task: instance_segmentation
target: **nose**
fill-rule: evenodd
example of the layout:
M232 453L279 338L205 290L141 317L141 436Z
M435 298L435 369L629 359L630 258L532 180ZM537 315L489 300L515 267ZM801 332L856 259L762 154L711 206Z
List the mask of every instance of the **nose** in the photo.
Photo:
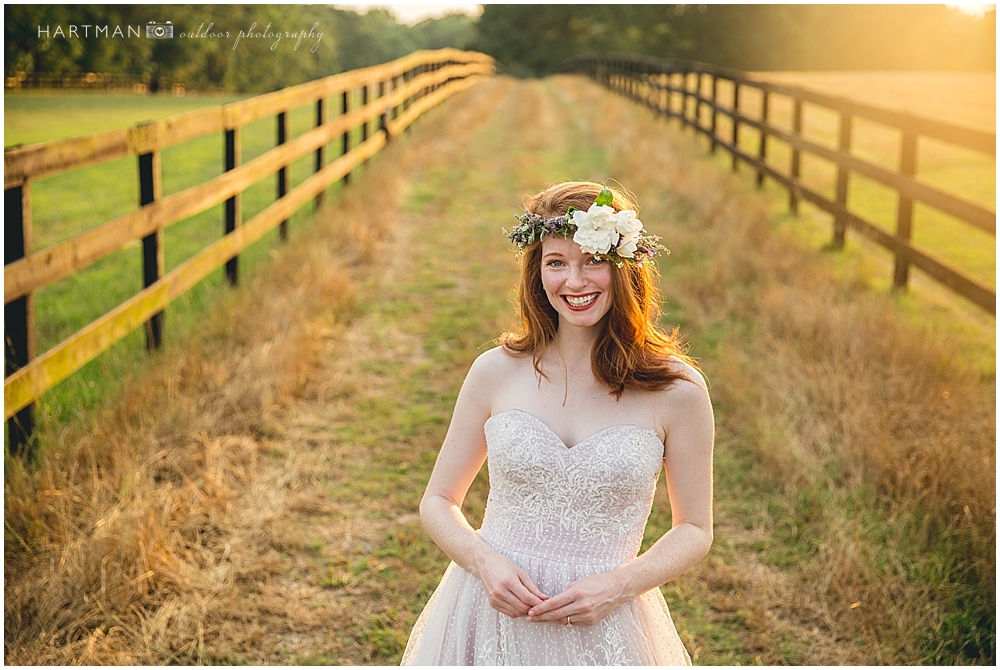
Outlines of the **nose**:
M566 283L567 288L572 289L586 287L587 281L582 266L575 264L571 264L569 268L569 272Z

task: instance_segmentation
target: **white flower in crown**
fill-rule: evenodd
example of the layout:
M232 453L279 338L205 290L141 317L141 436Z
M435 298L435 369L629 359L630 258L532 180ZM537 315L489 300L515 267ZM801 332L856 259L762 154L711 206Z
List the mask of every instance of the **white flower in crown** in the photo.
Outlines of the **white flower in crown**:
M620 236L616 228L617 220L617 212L609 205L599 205L595 203L585 212L578 210L574 210L571 215L571 221L577 228L573 240L579 245L584 253L597 254L605 254L618 243Z
M548 218L529 212L516 216L520 224L511 232L504 231L507 236L522 252L535 242L546 237L573 235L573 240L580 246L582 251L615 261L620 268L625 260L640 266L660 253L670 253L661 245L659 236L645 234L642 223L634 210L615 211L612 207L614 196L608 187L602 189L595 201L586 212L569 207L565 215Z
M615 227L620 236L620 240L617 244L617 253L620 257L627 258L633 258L643 230L642 222L636 216L636 212L632 210L625 210L617 213L617 219Z

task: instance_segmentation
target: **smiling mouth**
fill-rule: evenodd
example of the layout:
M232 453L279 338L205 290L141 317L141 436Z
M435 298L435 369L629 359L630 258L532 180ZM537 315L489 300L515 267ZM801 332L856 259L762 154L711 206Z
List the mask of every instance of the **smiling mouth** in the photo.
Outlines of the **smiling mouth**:
M583 310L589 308L596 300L600 294L597 292L581 296L571 296L565 295L561 296L570 308L576 310Z

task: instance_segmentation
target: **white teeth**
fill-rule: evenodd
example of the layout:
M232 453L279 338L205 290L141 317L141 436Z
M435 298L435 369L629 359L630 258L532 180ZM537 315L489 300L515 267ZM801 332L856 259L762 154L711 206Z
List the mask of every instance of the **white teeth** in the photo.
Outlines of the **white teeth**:
M577 297L565 296L567 301L571 306L578 307L582 307L588 305L597 299L598 294L593 294L583 297Z

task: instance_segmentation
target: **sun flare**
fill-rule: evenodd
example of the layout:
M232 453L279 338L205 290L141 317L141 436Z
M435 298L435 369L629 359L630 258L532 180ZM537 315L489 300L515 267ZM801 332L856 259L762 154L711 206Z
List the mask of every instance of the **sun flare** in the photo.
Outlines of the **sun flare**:
M995 4L984 4L959 2L961 3L949 3L946 5L950 8L956 9L961 12L977 18L982 18L986 13L988 11L995 9Z

